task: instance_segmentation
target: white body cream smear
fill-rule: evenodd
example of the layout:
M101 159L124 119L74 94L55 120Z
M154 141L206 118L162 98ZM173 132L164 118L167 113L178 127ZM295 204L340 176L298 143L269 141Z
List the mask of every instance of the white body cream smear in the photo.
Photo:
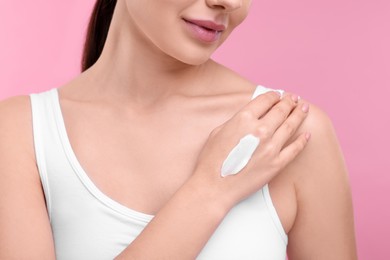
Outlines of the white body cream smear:
M250 159L252 155L260 143L260 138L257 137L251 134L249 134L240 139L239 143L233 148L224 161L221 168L221 176L224 177L236 174L242 170L246 166ZM260 89L262 91L256 91L254 97L253 95L252 100L255 96L263 94L270 91L276 91L280 93L281 99L285 91L281 90L276 90L264 87Z
M223 177L236 174L242 170L246 166L257 147L260 143L260 139L252 134L249 134L240 139L239 143L232 149L223 163L221 170L221 176Z

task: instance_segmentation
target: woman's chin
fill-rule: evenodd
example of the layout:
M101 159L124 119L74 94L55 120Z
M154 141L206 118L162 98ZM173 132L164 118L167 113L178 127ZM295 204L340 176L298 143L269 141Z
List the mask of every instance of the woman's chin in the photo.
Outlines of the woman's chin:
M182 62L188 65L197 66L203 64L209 60L211 58L209 57L208 57L204 59L198 59L200 58L194 59L187 59L179 60Z
M200 65L208 61L211 57L210 53L202 52L192 52L188 51L190 52L181 55L177 55L173 58L175 58L181 62L186 64L195 66Z

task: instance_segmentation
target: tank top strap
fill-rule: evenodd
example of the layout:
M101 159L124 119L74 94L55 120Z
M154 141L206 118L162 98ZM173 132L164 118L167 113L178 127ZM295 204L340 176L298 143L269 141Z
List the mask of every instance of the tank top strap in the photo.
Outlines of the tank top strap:
M53 158L61 155L58 145L60 145L60 141L58 135L54 110L53 104L57 89L53 89L39 93L34 93L30 94L32 118L33 138L37 165L46 201L47 211L51 220L51 208L52 206L48 172L50 172L50 162Z
M252 96L252 100L253 99L259 95L264 94L270 91L276 91L280 93L282 96L284 92L284 91L280 89L274 89L265 87L261 85L257 85L257 87L256 87L254 92Z

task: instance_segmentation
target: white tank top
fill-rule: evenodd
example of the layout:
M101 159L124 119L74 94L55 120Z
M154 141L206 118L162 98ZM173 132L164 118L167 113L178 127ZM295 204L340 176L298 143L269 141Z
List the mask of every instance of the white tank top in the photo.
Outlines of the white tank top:
M151 220L153 216L129 208L115 201L98 189L80 164L69 142L60 106L57 88L30 95L32 108L33 134L37 163L47 205L55 245L56 259L61 260L74 260L81 259L85 260L112 259L127 247L140 233ZM232 208L223 220L196 259L202 260L286 260L287 237L273 205L267 185ZM252 98L269 90L259 85L253 94Z

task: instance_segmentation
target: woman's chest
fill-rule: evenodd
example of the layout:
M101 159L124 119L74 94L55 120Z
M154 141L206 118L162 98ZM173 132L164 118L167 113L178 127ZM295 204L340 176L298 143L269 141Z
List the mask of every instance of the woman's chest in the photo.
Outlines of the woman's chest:
M197 158L211 131L232 117L234 111L226 114L226 109L221 109L224 113L211 110L205 117L193 112L181 111L164 116L129 118L111 113L76 113L64 109L64 120L69 138L74 154L88 177L101 192L110 198L128 208L148 214L155 214L193 173L197 162ZM282 175L272 181L272 192L275 196L275 204L286 231L292 225L295 212L293 191L291 182Z
M101 115L96 117L92 115L86 120L75 114L67 116L63 117L67 126L68 137L78 161L94 184L105 194L127 207L149 214L155 214L191 175L196 165L197 157L207 139L210 132L221 120L213 119L191 121L194 116L188 115L187 120L173 115L158 119L154 118L145 119L125 118Z

